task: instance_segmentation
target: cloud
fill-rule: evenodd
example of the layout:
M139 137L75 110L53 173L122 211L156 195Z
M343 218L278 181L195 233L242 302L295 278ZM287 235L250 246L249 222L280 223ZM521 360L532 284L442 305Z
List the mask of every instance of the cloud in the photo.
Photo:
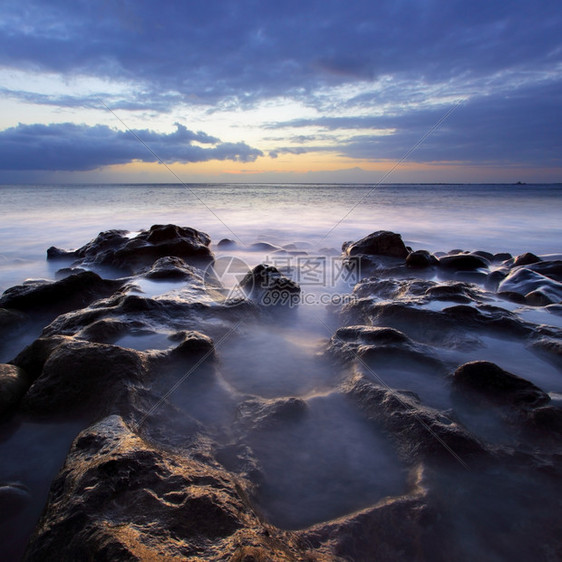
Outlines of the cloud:
M316 128L334 133L344 130L357 132L346 137L340 134L337 149L340 154L350 158L370 160L401 159L423 140L408 157L408 161L423 162L450 161L455 162L510 163L558 166L562 165L562 130L559 125L562 121L562 80L527 86L505 93L479 96L458 105L453 104L416 108L406 108L399 113L369 117L364 116L326 117L293 120L268 124L268 129ZM387 130L392 133L382 135L369 133L369 129ZM444 117L452 108L455 108L430 135L426 136ZM308 151L333 148L333 144L323 148L318 146Z
M3 4L3 22L0 26L0 64L8 67L29 68L71 75L82 74L129 81L141 84L155 101L161 95L179 95L193 103L199 101L206 104L235 96L242 104L274 96L307 96L318 87L372 80L384 75L423 79L428 83L470 76L484 76L513 67L534 69L547 68L560 59L562 16L558 0L514 1L508 3L473 0L469 7L465 0L409 2L358 0L352 3L341 0L288 0L284 2L258 2L247 0L217 4L209 2L101 2L57 0L46 3L41 0L6 0Z
M92 127L67 123L44 125L40 124L28 125L20 125L0 132L0 170L90 170L109 165L124 164L136 160L147 162L184 163L214 160L229 160L243 162L253 162L264 153L242 142L234 143L224 142L203 132L193 132L177 122L175 132L167 134L146 130L118 131L102 125Z

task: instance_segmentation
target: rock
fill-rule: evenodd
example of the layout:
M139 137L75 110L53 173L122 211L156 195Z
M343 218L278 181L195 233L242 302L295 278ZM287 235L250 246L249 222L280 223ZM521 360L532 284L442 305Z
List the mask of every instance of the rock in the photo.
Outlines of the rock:
M518 256L514 259L513 266L515 267L533 264L542 261L539 257L534 254L528 252Z
M417 396L412 393L393 390L379 386L367 379L364 375L356 374L348 379L343 385L343 390L371 420L383 426L390 434L395 442L400 457L409 464L413 464L423 459L427 461L447 461L453 465L460 461L464 463L475 457L483 454L485 450L481 443L460 425L441 412L421 405Z
M245 276L240 283L240 287L249 298L254 301L263 306L287 306L291 307L298 303L301 290L297 283L280 273L275 267L263 264L259 264Z
M493 255L493 261L497 263L504 262L512 259L512 255L510 253L504 252L500 252Z
M221 239L217 244L217 247L221 249L233 249L237 247L237 243L233 240L224 238L225 239Z
M0 523L25 509L31 500L31 494L29 488L20 482L0 483Z
M451 269L459 271L473 271L479 269L484 269L488 267L489 263L487 260L480 256L472 254L457 254L444 256L439 258L439 266L447 269Z
M376 231L356 242L348 243L344 244L344 250L347 256L370 255L377 255L400 258L406 258L409 254L400 234L398 234L388 231Z
M498 293L517 293L524 296L528 295L533 292L540 291L541 295L536 297L535 302L544 302L547 304L562 302L562 283L526 267L522 267L513 270L498 286ZM533 294L530 298L530 304L533 300Z
M55 347L45 362L42 372L29 389L22 402L22 406L28 413L71 416L76 415L90 416L92 411L99 413L105 411L121 400L146 377L147 363L143 353L113 345L94 343L70 339Z
M126 231L112 230L100 233L96 238L84 246L68 254L84 263L107 265L137 273L143 267L151 266L157 259L168 256L172 256L191 261L196 265L212 263L213 257L209 248L210 240L208 235L192 228L175 226L177 225L153 225L148 231L142 231L134 237L129 237ZM48 257L56 252L51 251Z
M6 337L11 333L21 328L24 324L28 317L20 311L15 310L11 310L0 308L0 337Z
M157 259L149 270L144 275L147 279L164 280L183 280L191 278L195 276L199 276L195 268L191 267L181 258L173 256L168 256Z
M0 364L0 419L8 415L15 410L24 395L28 389L31 383L29 376L20 368L14 365L6 364Z
M29 543L26 559L30 561L51 559L64 560L155 560L159 559L224 560L251 560L250 554L258 552L259 560L295 560L308 558L305 549L288 533L281 534L271 526L266 527L254 513L244 489L248 485L240 476L233 478L225 471L195 459L195 455L164 452L142 440L117 416L110 416L82 432L75 440L65 463L51 487L46 509Z
M470 255L474 255L480 257L481 257L488 262L492 262L494 259L494 255L491 253L486 251L479 250L470 252Z
M199 332L193 331L183 332L181 343L170 352L170 356L175 359L190 358L202 356L214 357L214 352L215 350L213 340L207 336Z
M23 349L11 363L23 369L30 379L30 381L35 381L40 375L43 369L45 363L50 355L56 348L62 344L74 341L72 338L61 335L56 335L48 337L43 337L39 338Z
M426 250L416 250L408 255L406 258L406 266L414 268L424 268L433 266L439 263L438 259Z
M10 288L5 291L0 299L0 307L8 308L26 311L33 311L47 309L56 309L58 313L87 306L95 300L111 295L122 285L122 281L105 280L95 273L90 271L81 272L57 281L51 282L41 280L28 282Z
M550 400L549 395L529 381L502 369L495 364L487 361L474 361L460 365L453 374L453 383L456 387L479 395L497 404L505 404L520 407L533 407L547 404Z
M237 420L246 430L261 431L286 427L286 424L296 421L302 420L309 410L306 401L299 398L290 397L270 400L255 398L250 399L243 402L239 405L237 413Z
M272 252L282 250L284 250L278 246L265 242L258 242L250 245L249 248L251 251L268 252Z

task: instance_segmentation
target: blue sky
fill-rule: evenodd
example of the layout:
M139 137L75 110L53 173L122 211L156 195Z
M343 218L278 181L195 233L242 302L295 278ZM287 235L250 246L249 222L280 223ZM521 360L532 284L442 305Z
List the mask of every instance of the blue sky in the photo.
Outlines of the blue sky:
M338 1L113 1L3 1L0 23L0 182L109 181L183 181L440 181L562 181L562 8L559 1Z

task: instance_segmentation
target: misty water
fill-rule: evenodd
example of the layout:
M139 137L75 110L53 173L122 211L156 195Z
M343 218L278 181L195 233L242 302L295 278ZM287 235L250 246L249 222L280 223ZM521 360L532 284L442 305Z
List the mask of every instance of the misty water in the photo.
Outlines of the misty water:
M77 248L108 228L134 232L160 223L194 227L210 234L216 258L235 257L250 267L267 261L298 281L311 300L281 316L244 321L218 348L218 369L212 378L192 374L172 396L173 404L213 430L216 441L224 446L244 438L258 457L264 476L258 506L272 523L287 529L301 528L350 513L405 490L407 473L383 431L377 431L335 390L347 372L323 352L340 322L330 303L352 291L353 281L337 275L337 257L345 240L357 240L378 229L399 232L411 248L446 252L454 248L495 252L554 254L562 252L562 185L515 186L499 185L186 185L0 186L0 290L4 290L29 278L55 279L61 263L45 261L47 247ZM32 507L26 507L24 528L29 532L42 508L51 481L80 425L67 424L56 429L24 423L3 435L0 444L0 486L19 481L33 497ZM439 351L442 360L458 364L475 359L492 360L509 371L521 374L555 397L562 392L562 375L556 367L511 340L483 336L475 347ZM388 361L376 365L376 375L387 387L415 391L428 406L445 410L453 405L442 378L404 361ZM255 400L266 402L287 397L306 401L308 415L239 436L233 420ZM137 350L165 349L174 345L167 332L133 332L114 343ZM510 439L498 420L468 411L460 414L466 427L486 432L492 442L504 443ZM560 317L540 309L500 301L495 303L534 323L561 326ZM184 283L143 280L129 290L151 298L182 291ZM36 328L2 344L0 362L7 362L40 334L43 325L39 320ZM325 275L312 280L302 277L305 256L322 257ZM275 248L252 250L251 243L266 242L289 251L275 254ZM227 251L216 246L223 237L235 241L239 248ZM201 330L220 340L220 326L205 325ZM176 379L162 375L162 391ZM117 277L117 271L97 270L102 276ZM427 306L444 307L453 303L437 302Z

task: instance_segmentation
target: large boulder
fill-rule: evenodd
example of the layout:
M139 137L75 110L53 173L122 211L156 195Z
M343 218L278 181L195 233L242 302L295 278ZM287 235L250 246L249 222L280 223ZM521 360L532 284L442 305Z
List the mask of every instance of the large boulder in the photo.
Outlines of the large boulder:
M395 233L388 231L376 231L356 242L352 242L346 245L344 251L347 256L369 255L395 257L396 258L405 258L410 254L404 243L400 234Z
M245 483L240 476L234 478L225 471L201 461L202 454L194 455L161 450L143 440L116 415L106 418L79 434L72 446L64 466L52 485L46 508L27 549L26 560L173 560L307 560L307 554L290 535L263 524L250 505L244 489Z
M153 225L149 230L143 231L132 237L125 231L112 230L100 233L97 238L75 251L65 252L56 248L49 248L47 255L49 259L64 257L69 257L81 260L81 262L108 265L129 271L136 272L144 267L151 266L157 259L168 256L178 257L199 264L212 262L213 258L209 245L211 241L209 235L192 228L170 225Z
M489 262L484 257L473 254L455 254L453 255L447 255L439 258L439 266L448 269L460 271L472 271L480 269L484 269L489 266Z
M264 264L260 264L247 273L240 283L240 287L247 297L260 305L268 307L293 306L298 303L301 290L297 283L284 275L275 267Z
M28 413L71 416L103 412L121 400L128 401L127 396L132 387L139 384L146 375L147 363L143 353L117 346L69 339L54 348L46 360L41 373L29 389L22 402L22 406Z
M14 309L22 311L32 311L48 309L54 309L58 312L63 312L87 306L97 299L109 296L121 286L123 282L103 279L93 271L84 271L67 277L58 281L51 282L44 280L29 281L6 290L0 298L0 308Z
M554 303L562 302L562 283L532 269L530 266L513 269L509 275L500 283L497 289L498 293L517 294L524 296L525 300L528 304L542 306Z

